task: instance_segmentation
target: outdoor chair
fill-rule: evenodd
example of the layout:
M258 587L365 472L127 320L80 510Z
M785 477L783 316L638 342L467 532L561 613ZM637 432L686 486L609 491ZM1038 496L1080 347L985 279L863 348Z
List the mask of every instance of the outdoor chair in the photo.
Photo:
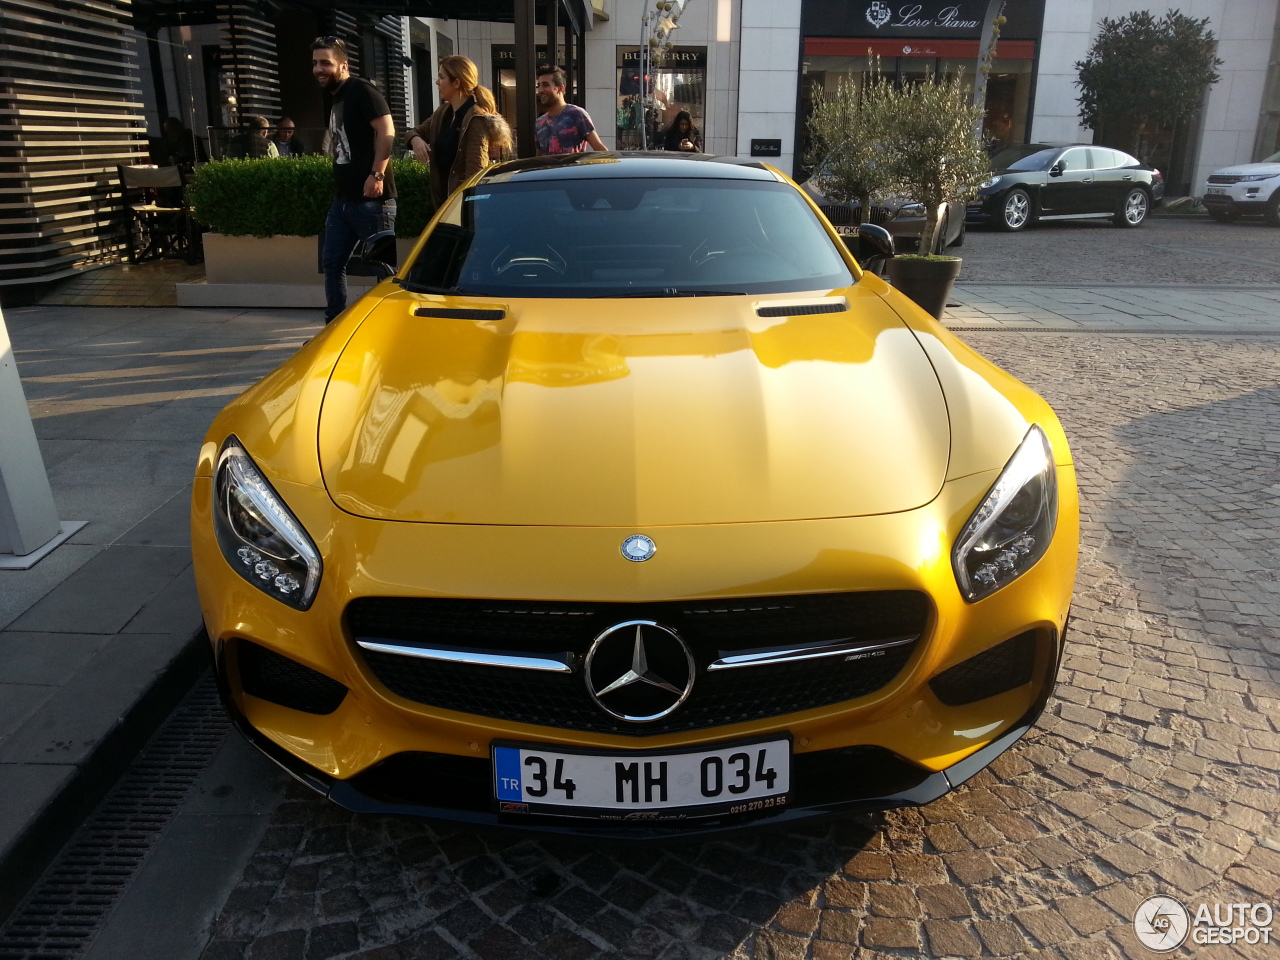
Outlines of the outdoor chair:
M183 183L180 171L176 166L118 166L123 202L122 202L128 261L134 263L161 258L181 258L190 261L196 257L192 234L192 222L182 194Z

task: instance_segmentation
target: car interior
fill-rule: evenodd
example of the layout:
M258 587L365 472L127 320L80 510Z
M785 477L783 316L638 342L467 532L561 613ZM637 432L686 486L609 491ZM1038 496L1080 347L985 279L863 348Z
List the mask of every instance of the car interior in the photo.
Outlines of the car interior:
M818 289L852 283L852 276L817 219L794 189L782 184L690 180L672 184L671 180L584 179L520 184L480 185L462 197L459 224L439 223L407 278L409 283L468 292L528 296L617 296L675 289L724 294Z

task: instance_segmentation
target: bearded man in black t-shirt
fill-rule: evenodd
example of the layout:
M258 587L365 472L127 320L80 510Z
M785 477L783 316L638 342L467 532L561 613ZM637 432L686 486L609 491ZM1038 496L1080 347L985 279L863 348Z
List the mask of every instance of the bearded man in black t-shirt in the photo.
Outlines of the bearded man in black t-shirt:
M345 310L347 293L346 265L357 244L376 233L394 229L396 209L394 176L389 164L395 134L394 125L386 99L370 82L350 75L347 44L337 37L321 37L312 42L312 70L323 91L332 98L327 138L328 151L333 158L335 198L326 218L322 256L326 296L326 324Z

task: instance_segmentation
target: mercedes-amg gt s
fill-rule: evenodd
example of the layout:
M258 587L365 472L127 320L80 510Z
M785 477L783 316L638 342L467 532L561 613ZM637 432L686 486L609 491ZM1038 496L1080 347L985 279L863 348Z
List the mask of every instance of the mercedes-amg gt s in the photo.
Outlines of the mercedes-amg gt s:
M724 829L847 809L929 803L981 769L1032 726L1055 682L1077 564L1078 508L1073 462L1058 418L1036 393L982 358L856 260L811 200L777 169L746 161L601 154L523 160L492 167L468 181L438 211L403 266L213 420L196 467L192 527L198 591L224 697L241 731L286 769L344 807L539 829L632 836Z

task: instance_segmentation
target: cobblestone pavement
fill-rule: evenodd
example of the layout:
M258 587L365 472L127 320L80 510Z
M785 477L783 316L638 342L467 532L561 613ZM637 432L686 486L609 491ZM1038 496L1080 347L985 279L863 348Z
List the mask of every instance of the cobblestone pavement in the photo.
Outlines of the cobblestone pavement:
M1221 225L1205 217L1183 218L1155 216L1138 229L1120 229L1105 221L1084 220L1047 223L1013 235L979 228L969 230L965 246L950 251L964 260L959 281L960 285L989 282L1087 284L1102 282L1155 285L1166 284L1274 284L1280 282L1280 229L1268 227L1259 219Z
M1190 904L1269 902L1280 913L1280 536L1280 431L1280 337L1181 338L970 332L969 341L1045 394L1062 415L1077 455L1084 512L1082 561L1069 645L1056 695L1039 727L980 776L927 808L840 819L804 830L706 842L625 847L476 833L406 820L350 815L297 789L285 800L217 924L205 960L291 958L627 958L799 960L876 957L1150 958L1129 927L1134 909L1148 894L1168 894ZM1277 945L1194 946L1189 942L1173 955L1200 957L1280 957Z

